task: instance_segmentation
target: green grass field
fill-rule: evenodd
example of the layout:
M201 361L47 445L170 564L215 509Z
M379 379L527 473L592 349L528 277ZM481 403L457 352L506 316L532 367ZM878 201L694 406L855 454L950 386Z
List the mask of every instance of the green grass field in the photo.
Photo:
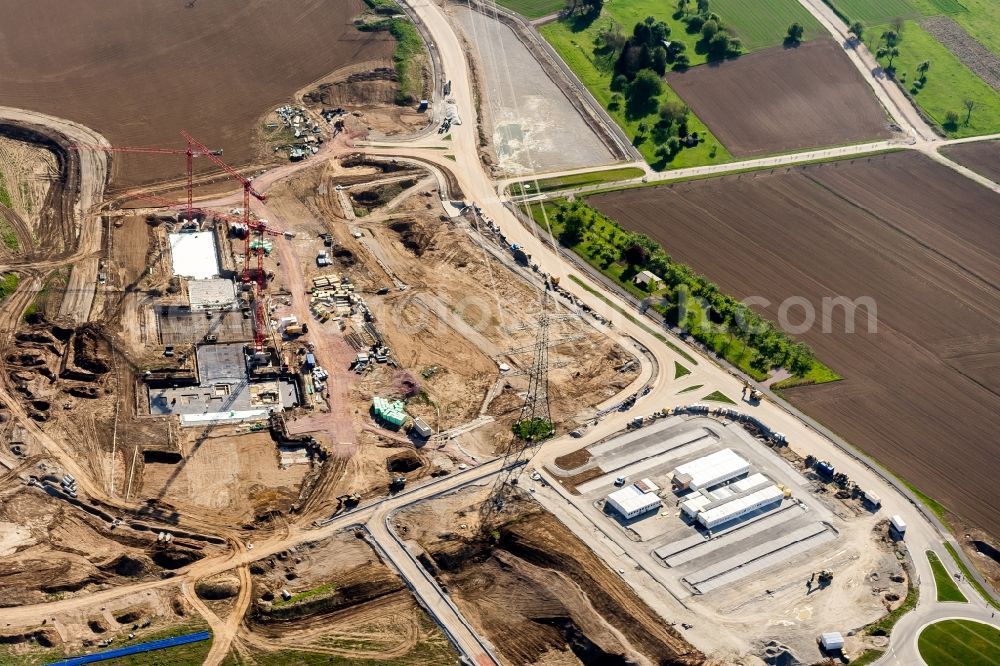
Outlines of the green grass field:
M595 39L602 28L616 24L628 35L636 23L650 16L667 23L671 29L671 39L685 41L691 66L705 64L705 54L698 54L694 47L697 37L687 33L685 24L674 17L675 3L662 0L616 0L607 3L601 16L592 22L579 17L570 17L541 26L540 32L630 138L635 138L642 123L652 126L656 119L655 112L641 118L627 118L624 109L608 110L613 94L609 87L613 76L613 59L602 55L595 46ZM822 28L796 0L715 0L710 7L742 39L746 52L782 44L789 25L797 21L806 28L804 38L809 39L824 34ZM704 124L692 114L689 119L689 129L705 139L697 147L683 149L666 165L654 154L657 146L651 139L641 143L637 148L648 162L658 168L680 168L732 161L732 157ZM679 99L675 92L667 86L658 102ZM510 4L519 4L528 0L505 0Z
M886 23L897 17L910 18L915 18L921 13L915 5L908 0L830 0L828 4L831 4L852 21L860 21L867 26Z
M811 14L796 0L712 0L710 4L712 11L716 12L734 29L748 51L781 45L785 38L789 25L798 21L804 28L803 42L826 34L825 30Z
M995 0L961 0L967 11L950 14L953 19L965 28L967 32L1000 58L1000 3Z
M678 379L691 373L691 371L680 363L675 361L674 363L675 369L675 379Z
M918 649L922 658L928 666L994 666L1000 663L1000 629L994 626L968 620L953 619L935 623L925 628L920 634L918 640Z
M1000 56L1000 3L995 0L824 0L852 21L860 20L867 26L885 24L897 17L914 19L923 16L948 15L963 27L972 36L994 53Z
M532 194L543 192L549 192L574 187L605 183L610 183L638 178L644 175L643 169L636 167L624 167L622 168L576 174L551 178L542 178L536 183L532 181L523 181L523 183L514 183L509 188L510 195L517 196L525 193Z
M19 242L15 230L6 219L0 219L0 241L7 249L15 252L20 249Z
M727 397L726 395L719 391L715 391L703 397L702 400L720 402L727 404L735 405L737 403L735 401Z
M527 18L532 19L538 18L559 12L567 6L566 0L498 0L497 4L518 13Z
M19 284L19 276L14 273L5 273L0 278L0 302L6 299L12 293L16 290Z
M955 581L946 569L941 561L933 551L927 551L926 555L931 566L934 576L938 602L967 602L967 599L958 587Z
M905 89L909 91L920 108L937 124L943 128L948 111L959 113L960 121L955 129L944 128L949 137L955 138L1000 132L1000 95L965 66L948 50L913 21L906 21L899 46L900 54L894 61L897 78ZM926 84L914 94L912 88L918 76L916 66L925 60L931 63L927 76ZM975 104L969 123L965 125L966 111L962 102L971 98ZM880 35L888 26L872 28L871 34ZM881 61L885 66L888 62L884 57Z
M613 94L609 87L613 76L613 60L595 53L595 39L601 28L617 22L628 35L636 23L648 16L664 21L671 27L672 37L689 43L687 52L692 66L705 63L705 56L694 51L695 38L686 34L684 24L672 18L673 4L661 0L632 0L628 2L612 2L606 5L601 16L588 25L577 16L541 25L540 32L604 108L608 109ZM659 164L659 158L655 155L656 145L651 139L641 143L637 148L649 163L661 168L680 168L731 161L732 157L696 116L691 113L688 123L689 130L706 139L696 147L682 149L668 165ZM645 123L651 127L658 118L655 112L641 118L627 118L624 107L608 112L632 140L638 133L639 124ZM664 101L681 99L666 85L656 107Z
M944 546L952 557L954 561L962 572L965 578L977 591L984 600L990 605L1000 611L1000 604L996 603L983 587L972 575L968 568L959 557L954 547L949 543L945 541Z

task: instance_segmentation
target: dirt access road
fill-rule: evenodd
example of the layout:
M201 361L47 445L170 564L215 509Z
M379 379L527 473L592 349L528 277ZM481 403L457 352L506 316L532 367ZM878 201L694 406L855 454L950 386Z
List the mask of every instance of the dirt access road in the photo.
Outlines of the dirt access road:
M109 161L107 153L96 151L80 153L67 151L70 163L64 168L78 170L79 193L74 208L78 230L78 244L71 257L59 259L58 265L72 264L72 269L65 297L60 308L60 315L68 317L78 324L87 321L93 301L96 287L100 246L102 236L99 216L93 214L102 202L107 181ZM0 110L0 116L4 121L44 127L65 137L65 143L75 142L102 145L111 145L104 137L93 130L75 122L42 113L2 106Z
M563 251L551 238L538 238L536 228L522 226L503 205L493 183L483 171L476 150L475 106L470 85L453 86L453 92L463 125L453 126L451 143L455 153L455 164L450 164L437 150L420 150L435 145L435 136L425 137L396 149L372 148L370 152L389 155L416 155L445 169L453 169L466 196L481 206L486 214L496 221L510 241L520 243L545 272L563 277L575 268L563 256ZM758 405L741 408L788 436L793 448L803 456L809 453L828 459L862 485L880 489L887 512L900 514L918 526L907 535L916 544L935 546L943 539L955 542L941 524L915 501L905 488L892 482L853 448L814 421L780 403L764 400ZM440 9L429 0L409 0L408 4L428 29L433 38L445 68L455 81L471 81L461 45ZM618 310L583 294L583 299L599 313L610 318L618 330L632 336L655 354L660 368L673 368L673 361L684 363L684 359L661 343L643 327L619 315ZM706 380L705 390L716 389L733 396L740 392L744 380L695 351L690 354L699 358L698 369ZM615 413L609 416L582 441L566 439L548 444L542 449L546 455L563 453L625 426L632 414ZM641 400L637 409L656 409L677 403L669 382L661 376L654 386L649 398ZM627 311L628 305L613 295L608 296L617 308ZM594 290L603 291L603 287L582 277L584 283ZM836 155L848 148L814 152ZM789 160L811 159L800 155ZM727 169L739 169L740 165L734 164ZM927 566L917 565L921 571Z
M848 31L848 27L823 0L798 0L802 5L823 25L839 44L844 45L845 50L852 62L872 88L879 101L905 132L919 141L935 141L939 138L934 131L923 119L896 84L885 75L880 65L865 45L854 41Z
M475 111L468 85L459 87L459 111L465 119L463 125L454 128L456 162L449 162L438 150L421 150L419 145L411 144L396 150L372 151L418 156L456 174L464 191L482 206L515 242L521 241L546 270L560 276L575 270L561 255L561 250L534 236L533 230L522 227L503 205L496 193L492 182L482 171L476 151ZM883 495L886 511L902 514L911 526L908 537L917 549L942 538L904 495L891 492L874 468L853 456L848 448L838 448L814 431L802 419L766 399L759 407L748 408L755 416L787 434L797 447L828 458L863 485L887 488ZM371 516L366 509L359 509L315 530L292 526L288 535L257 543L253 551L202 560L177 575L185 580L195 580L285 550L290 545L316 539ZM444 56L447 70L459 81L469 82L463 51L437 7L430 3L414 1L411 5L431 29L436 44ZM656 355L660 368L672 368L672 360L683 360L643 328L620 316L602 301L592 304L598 312L613 319L618 329L632 335ZM380 506L401 506L447 488L457 487L479 475L496 473L499 463L488 463L481 467L381 502ZM543 451L558 455L621 429L634 414L615 413L588 431L586 440L559 439L544 447ZM737 394L743 382L704 357L699 357L698 367L711 382L711 387ZM8 610L14 620L25 623L38 622L51 610L81 605L80 599ZM675 402L668 382L660 378L648 399L640 400L638 410L657 409ZM120 588L92 595L88 601L112 598L129 588ZM421 595L435 595L434 589L420 585L416 592ZM482 654L472 639L466 649L472 654ZM168 580L143 584L152 587L174 584ZM612 295L610 299L620 308L628 308L627 304ZM922 579L933 580L926 566ZM585 283L596 289L601 287L585 279ZM588 302L594 300L584 293Z

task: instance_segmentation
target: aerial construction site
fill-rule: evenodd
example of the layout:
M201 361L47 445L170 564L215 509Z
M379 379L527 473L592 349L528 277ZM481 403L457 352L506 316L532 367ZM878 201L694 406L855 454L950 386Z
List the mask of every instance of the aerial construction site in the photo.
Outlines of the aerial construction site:
M988 484L996 453L995 366L997 217L1000 205L987 97L977 98L963 133L911 105L893 79L871 74L869 48L826 3L776 0L768 11L804 23L797 42L772 51L773 27L740 2L678 3L675 13L632 0L600 3L385 0L28 4L0 1L0 259L0 664L477 664L947 664L969 644L990 662L1000 643L993 616L1000 579L999 500ZM881 329L853 336L862 311L845 308L833 320L853 335L788 326L782 298L843 296L856 306L866 281L878 300ZM783 85L747 92L742 84L778 58L789 63L801 95ZM852 116L811 75L827 68L865 111ZM857 248L807 261L801 237ZM714 23L730 52L709 66L718 42L691 25ZM744 95L755 114L729 125L731 95ZM961 405L970 418L944 426L947 404ZM936 405L923 404L934 375L943 383ZM790 114L787 131L766 125L772 113ZM957 226L941 227L945 209L964 211ZM930 325L931 300L948 322ZM659 50L674 68L656 73ZM960 442L967 459L949 460Z

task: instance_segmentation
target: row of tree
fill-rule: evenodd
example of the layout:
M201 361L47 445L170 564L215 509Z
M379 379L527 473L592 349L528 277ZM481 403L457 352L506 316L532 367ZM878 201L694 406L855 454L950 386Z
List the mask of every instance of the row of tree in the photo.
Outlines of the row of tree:
M553 218L561 228L560 241L569 246L586 243L592 258L602 263L605 270L614 262L624 263L631 274L647 269L663 279L663 289L656 293L651 305L665 316L669 323L680 327L704 344L717 346L720 336L743 343L754 354L747 365L763 374L774 368L783 367L798 377L804 376L816 363L812 350L804 343L791 339L785 332L738 300L721 292L716 284L697 274L688 266L676 261L648 236L623 230L614 221L580 201L560 201Z

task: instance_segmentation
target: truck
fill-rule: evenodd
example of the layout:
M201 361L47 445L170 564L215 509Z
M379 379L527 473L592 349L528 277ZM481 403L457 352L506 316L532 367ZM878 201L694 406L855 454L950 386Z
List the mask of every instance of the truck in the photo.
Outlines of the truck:
M901 539L905 537L906 528L906 524L900 515L895 514L890 517L890 532L893 532Z
M820 461L815 464L815 469L818 475L826 479L832 479L836 470L833 465L826 461Z

